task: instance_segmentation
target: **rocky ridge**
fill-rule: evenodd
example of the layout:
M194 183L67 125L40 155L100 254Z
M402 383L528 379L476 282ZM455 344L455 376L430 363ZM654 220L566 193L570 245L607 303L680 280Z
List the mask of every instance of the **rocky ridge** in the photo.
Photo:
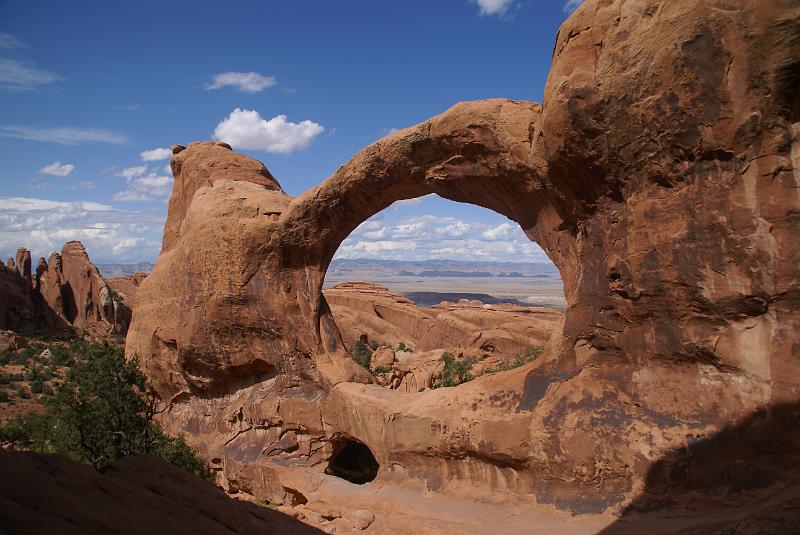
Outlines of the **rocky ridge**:
M83 245L77 241L70 241L63 246L61 253L53 252L47 260L41 257L37 263L35 273L31 269L31 253L23 248L17 249L16 258L9 258L4 269L0 267L0 277L4 289L0 293L0 329L22 330L36 327L59 331L71 326L97 336L126 334L130 318L130 308L101 275L96 267L90 260Z

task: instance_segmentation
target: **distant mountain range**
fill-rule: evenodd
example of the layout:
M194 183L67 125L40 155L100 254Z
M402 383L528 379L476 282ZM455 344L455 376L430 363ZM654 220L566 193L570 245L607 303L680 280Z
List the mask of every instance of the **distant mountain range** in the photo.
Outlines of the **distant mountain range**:
M335 259L327 270L327 278L334 280L356 280L384 276L447 277L483 278L498 277L518 277L559 278L559 273L552 263L538 262L493 262L462 260L443 260L409 261L361 259ZM96 264L102 275L107 278L122 277L138 272L150 273L154 264L147 262L131 264Z
M393 260L349 259L336 259L331 263L325 278L339 280L358 280L371 277L390 276L443 277L526 277L559 278L559 272L552 263L538 262L494 262L459 260L402 261Z
M138 262L140 263L128 264L96 264L101 274L105 278L112 278L128 276L138 272L151 273L154 264L147 262Z

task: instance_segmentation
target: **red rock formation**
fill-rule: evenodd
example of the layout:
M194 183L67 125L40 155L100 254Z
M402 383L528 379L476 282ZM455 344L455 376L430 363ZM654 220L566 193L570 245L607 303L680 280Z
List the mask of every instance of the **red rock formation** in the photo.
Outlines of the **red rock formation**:
M7 280L0 291L0 314L9 318L6 322L0 321L0 328L18 329L38 325L58 329L71 325L95 335L125 334L130 320L130 310L112 290L89 259L84 247L79 241L73 241L65 243L61 254L53 252L47 262L42 257L37 264L35 279L30 276L30 254L24 247L18 250L16 268L4 269L2 276ZM24 290L17 288L21 281Z
M367 335L368 340L397 346L401 342L418 351L428 351L445 348L464 349L512 356L531 346L544 346L562 316L560 312L550 309L527 307L505 304L488 306L476 301L447 302L421 309L408 299L376 284L349 281L325 290L324 295L347 348L352 348L352 344L362 335Z
M128 309L132 309L136 293L143 280L147 277L147 273L137 272L132 275L121 277L106 279L107 284L114 294L119 297Z
M18 330L31 323L36 316L36 308L31 297L31 290L27 285L25 280L19 274L15 266L10 267L0 266L0 329Z
M60 257L50 262L54 264L47 272L48 283L53 290L46 295L54 300L47 303L73 326L99 334L106 333L126 333L130 313L115 296L95 265L91 263L83 245L77 241L70 241L63 246ZM56 284L60 289L60 296L55 291Z
M227 480L262 496L312 492L310 473L321 475L346 436L368 446L381 466L377 482L445 493L519 495L579 511L601 510L631 499L645 484L649 468L671 449L684 447L773 404L800 401L800 362L795 334L800 329L799 196L800 112L797 67L800 62L800 6L784 2L588 0L561 26L542 105L500 99L458 104L440 116L382 139L360 152L325 182L294 200L285 195L259 163L212 143L193 144L172 158L176 180L160 259L138 292L127 352L138 354L159 395L173 403L164 425L193 434L192 442L218 461ZM561 271L568 307L542 358L532 364L452 388L409 394L380 388L344 354L339 332L321 291L325 270L339 245L357 225L395 201L430 194L486 207L509 217L542 246ZM281 485L265 484L264 473L276 474Z
M30 284L32 276L32 265L30 252L24 248L19 248L16 253L16 260L15 264L19 274Z

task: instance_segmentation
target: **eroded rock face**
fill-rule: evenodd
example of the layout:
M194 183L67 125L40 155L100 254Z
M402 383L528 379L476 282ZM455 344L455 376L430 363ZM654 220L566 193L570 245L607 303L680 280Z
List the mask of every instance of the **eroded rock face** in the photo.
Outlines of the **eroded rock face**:
M166 427L190 434L190 441L219 462L220 471L230 484L266 496L308 491L309 479L292 476L292 465L320 472L332 454L334 438L347 435L370 447L381 467L376 481L456 493L534 494L537 501L581 511L598 511L624 502L644 488L649 467L668 452L709 436L767 405L800 402L800 357L795 335L800 327L800 224L800 89L800 6L784 2L588 0L561 26L542 105L501 99L462 103L426 122L391 135L364 149L321 185L292 200L260 163L213 143L194 143L172 157L175 181L160 259L140 289L126 348L139 356L159 395L174 404L164 418ZM339 245L357 225L395 201L430 193L487 207L511 218L556 262L564 281L567 308L541 359L516 370L482 378L453 389L408 393L381 388L349 359L321 288L326 268ZM278 483L265 483L264 473L277 474Z
M64 245L60 255L52 253L45 272L40 276L40 290L48 305L70 324L78 328L98 334L110 333L125 334L130 317L130 311L112 291L95 265L91 263L83 245L77 241L70 241Z
M130 309L105 281L95 265L91 263L83 245L77 241L70 241L63 246L61 254L53 252L47 261L42 257L38 262L34 277L30 271L30 253L21 247L16 254L19 260L12 268L4 268L0 274L5 279L0 290L0 316L6 316L5 322L0 320L0 328L20 329L25 327L59 329L71 326L84 330L93 335L125 334L130 320Z
M148 276L143 272L137 272L132 275L122 277L118 277L106 279L107 284L114 294L119 297L128 309L132 309L136 293L143 280Z
M31 322L36 316L36 308L31 296L31 290L24 279L20 277L15 266L8 267L0 266L0 329L18 329Z

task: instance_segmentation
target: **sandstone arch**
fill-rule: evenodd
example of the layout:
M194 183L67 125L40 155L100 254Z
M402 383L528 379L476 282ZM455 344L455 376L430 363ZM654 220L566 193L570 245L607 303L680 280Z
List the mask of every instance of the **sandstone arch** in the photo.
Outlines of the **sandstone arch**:
M161 257L139 291L127 343L129 354L138 354L159 395L173 403L165 424L194 435L193 443L225 461L223 471L228 481L255 481L263 471L279 471L283 479L298 477L274 467L273 460L318 472L331 452L329 437L340 431L368 445L382 466L396 467L380 477L388 481L424 480L430 490L443 490L454 480L503 492L536 495L538 501L599 510L620 502L641 486L647 468L664 450L709 434L766 405L800 400L800 361L794 335L800 326L799 159L796 74L800 59L800 7L786 2L587 0L559 30L543 105L501 99L459 104L436 118L386 138L363 150L320 186L295 199L288 198L263 165L214 142L178 147L172 161L175 183ZM491 208L512 218L546 250L561 271L568 305L563 325L552 339L545 361L502 378L487 378L457 389L460 409L436 410L448 403L441 391L395 400L376 394L367 377L342 354L336 328L320 294L324 271L338 245L357 224L395 200L430 193ZM462 408L480 405L480 414Z

